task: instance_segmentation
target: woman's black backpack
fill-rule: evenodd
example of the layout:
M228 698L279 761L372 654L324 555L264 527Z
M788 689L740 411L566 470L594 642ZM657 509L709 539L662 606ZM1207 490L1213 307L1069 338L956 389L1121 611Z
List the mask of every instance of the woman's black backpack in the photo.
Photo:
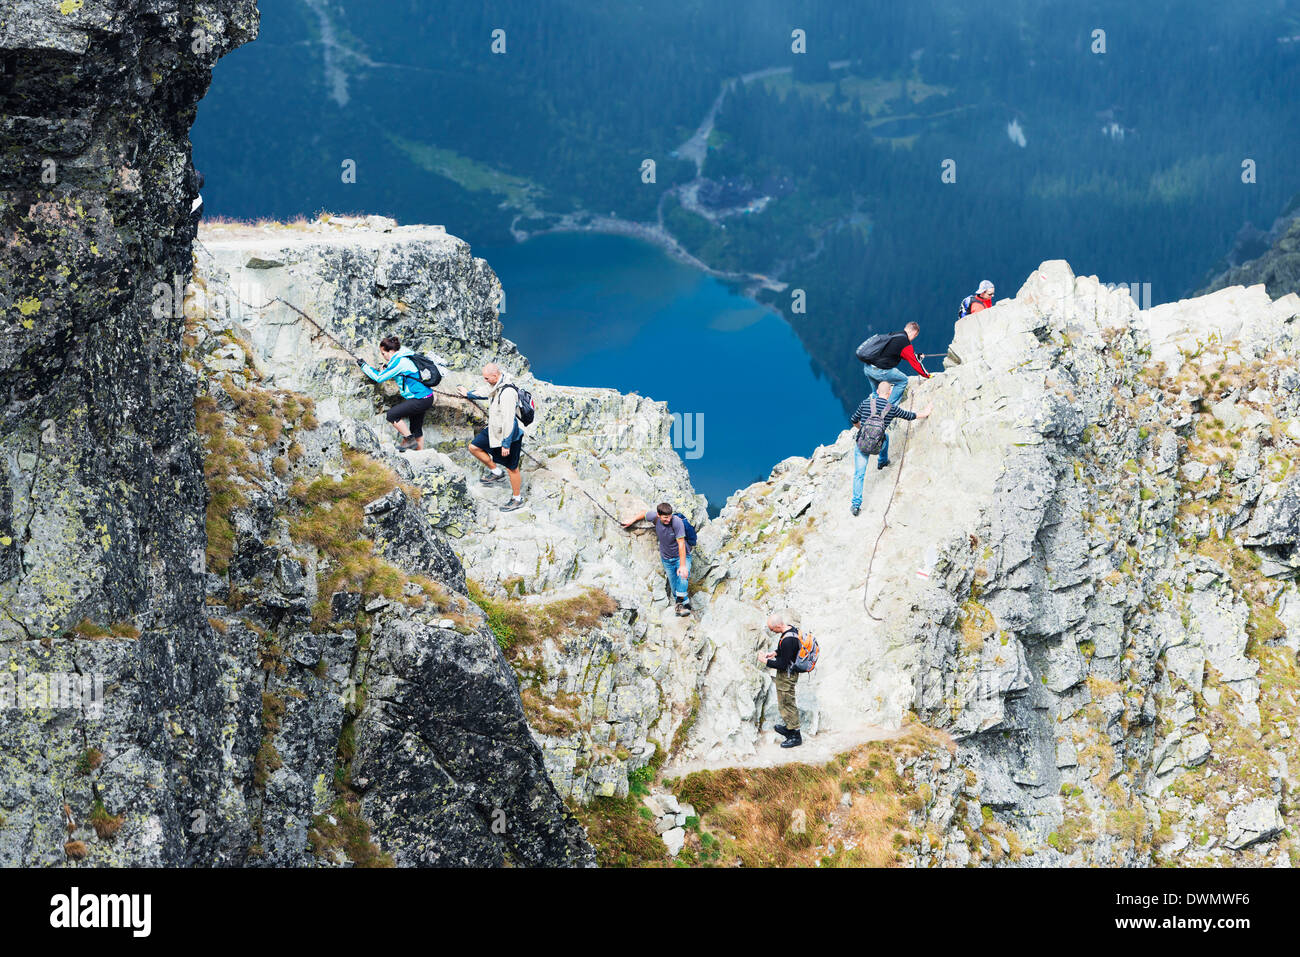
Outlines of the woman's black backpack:
M423 354L412 352L403 357L411 361L417 370L419 383L430 388L440 385L443 375L441 368L435 360ZM404 374L409 378L410 374Z

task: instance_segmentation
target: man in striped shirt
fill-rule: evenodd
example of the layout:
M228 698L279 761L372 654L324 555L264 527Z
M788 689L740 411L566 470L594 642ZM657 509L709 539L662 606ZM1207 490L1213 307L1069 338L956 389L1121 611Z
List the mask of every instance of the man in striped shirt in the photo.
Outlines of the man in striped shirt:
M851 424L860 425L873 416L884 415L886 431L896 417L909 421L928 418L934 409L931 402L920 414L905 410L888 400L893 384L888 381L880 381L877 390L863 400L851 418ZM851 511L854 516L860 513L865 473L869 457L861 452L855 439L853 444L854 464ZM878 470L888 466L889 437L887 430L878 455Z

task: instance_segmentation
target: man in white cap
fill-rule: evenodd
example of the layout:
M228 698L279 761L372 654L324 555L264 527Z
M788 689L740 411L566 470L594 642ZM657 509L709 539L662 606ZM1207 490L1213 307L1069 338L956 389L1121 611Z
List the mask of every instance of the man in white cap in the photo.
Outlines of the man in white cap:
M964 299L958 318L963 318L967 315L989 308L993 305L993 298L995 291L994 284L988 280L982 280L979 285L977 293Z

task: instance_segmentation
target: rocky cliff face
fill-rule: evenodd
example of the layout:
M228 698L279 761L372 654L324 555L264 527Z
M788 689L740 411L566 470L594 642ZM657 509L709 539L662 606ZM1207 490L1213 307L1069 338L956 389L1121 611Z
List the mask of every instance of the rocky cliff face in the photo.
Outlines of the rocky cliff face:
M269 378L312 394L373 454L424 494L414 504L458 556L522 685L526 713L557 788L579 801L628 794L629 782L672 752L665 774L777 764L794 756L774 748L775 696L753 657L770 643L760 626L773 607L795 607L824 643L820 671L799 689L808 743L796 756L814 763L903 735L894 773L910 797L896 836L898 861L931 864L990 862L1105 864L1291 862L1286 828L1296 670L1296 396L1297 300L1239 288L1147 311L1060 263L1045 263L1011 301L958 325L944 373L914 387L913 407L934 401L934 418L896 431L893 470L869 475L862 516L849 516L850 435L776 467L770 479L738 493L702 532L696 572L697 618L686 624L669 615L652 542L624 534L602 509L618 513L635 501L692 501L685 473L668 446L665 410L645 399L538 383L488 317L473 332L431 304L457 302L456 317L489 316L497 292L489 271L441 231L341 220L283 228L212 227L199 250L208 314L227 326ZM443 353L456 368L447 385L471 383L481 362L497 357L535 389L543 411L528 444L540 457L526 468L529 509L502 517L476 483L477 467L462 449L476 422L466 404L445 397L429 428L431 451L397 455L374 390L359 379L339 345L355 350L390 331ZM653 802L681 848L680 816L662 790ZM309 303L312 322L283 307L253 308L278 298ZM393 292L389 263L403 263L408 286ZM436 288L449 273L474 278L456 289ZM336 299L349 283L359 297L340 309ZM917 719L941 735L916 738Z
M155 286L189 274L193 182L187 132L217 56L255 35L258 17L252 0L189 4L21 4L9 7L0 26L4 147L0 154L0 309L4 314L0 356L6 395L0 442L0 655L20 684L25 676L102 677L105 697L116 702L97 723L82 709L6 709L1 717L0 858L5 864L62 862L70 835L74 845L89 832L85 820L97 804L132 811L142 836L125 858L140 864L178 863L211 857L211 834L191 830L192 815L213 811L221 753L216 642L203 617L202 459L193 427L194 377L181 362L179 317L154 314ZM101 734L117 745L91 762L85 757Z
M1201 294L1219 290L1234 285L1249 286L1263 284L1269 295L1275 298L1300 291L1300 212L1294 211L1300 197L1291 201L1290 212L1280 217L1265 238L1272 245L1262 254L1252 260L1231 266L1211 281Z
M491 614L521 685L526 708L557 788L575 800L628 795L630 773L662 760L691 709L713 649L707 637L671 613L651 532L626 533L615 519L633 507L667 498L703 523L704 508L670 442L671 419L661 403L608 390L567 388L537 381L501 330L495 307L501 288L486 263L471 256L467 245L436 227L401 227L375 216L363 221L334 217L321 222L256 228L228 225L204 227L197 250L201 290L195 299L205 327L228 329L233 337L219 362L254 363L269 383L314 397L317 416L338 422L349 442L363 446L421 493L415 507L463 562L474 595ZM376 359L375 343L390 332L410 345L442 354L454 371L439 388L452 395L457 385L482 386L481 366L495 360L532 390L541 410L525 445L526 508L505 516L496 509L507 492L479 485L480 468L465 449L482 420L472 404L444 394L426 421L426 451L400 454L382 413L393 398L358 374L351 351Z
M438 227L402 227L378 218L206 228L193 250L186 131L214 58L256 30L252 3L23 6L0 25L6 149L0 152L0 301L6 398L0 445L0 863L587 865L594 852L564 802L619 809L587 817L606 860L619 860L649 824L621 798L660 778L647 810L673 852L702 863L1294 864L1290 792L1300 759L1292 726L1300 692L1298 298L1236 287L1146 311L1060 263L1044 263L1013 299L958 324L944 373L914 386L913 407L934 401L934 418L895 430L892 469L870 473L862 515L849 516L849 433L737 493L709 524L670 443L668 411L648 398L536 382L495 315L500 288L489 266ZM425 452L397 454L382 413L390 397L360 377L349 355L390 332L449 360L448 392L493 359L533 388L542 411L527 440L526 509L505 515L464 449L481 413L446 396L429 418ZM775 749L771 680L755 661L768 611L795 608L823 643L822 664L798 691L808 743L793 754ZM693 620L672 615L650 532L626 533L613 516L666 498L699 521Z
M230 750L222 774L221 828L233 862L296 865L304 861L485 866L583 864L591 852L559 800L526 722L516 680L481 611L465 597L466 579L460 561L419 505L421 491L384 464L378 440L366 427L318 407L308 396L275 388L257 368L240 330L194 313L185 341L203 387L196 405L210 495L207 512L207 620L222 639L223 732Z
M1051 861L1082 864L1291 863L1287 795L1299 757L1293 742L1300 614L1297 491L1300 298L1271 301L1262 287L1236 288L1140 313L1127 295L1074 276L1063 263L1044 263L1012 300L958 323L944 373L914 386L913 409L934 401L934 419L895 430L894 474L871 471L862 517L848 515L850 458L847 433L809 458L782 462L770 479L735 496L703 538L721 557L704 582L711 598L701 624L718 647L683 768L761 761L771 746L758 731L776 717L766 679L752 665L763 608L784 604L800 610L824 647L819 673L800 690L806 725L846 746L873 725L898 726L909 711L956 742L956 787L934 786L914 815L916 860L949 864L990 858L1007 831Z
M366 430L314 412L308 400L266 385L225 330L184 318L192 261L194 181L187 132L216 58L257 32L253 2L18 4L0 23L5 150L0 151L0 302L6 403L0 437L0 864L437 863L584 864L592 853L561 803L525 723L516 680L476 607L465 600L462 566L393 473L364 453L378 446Z

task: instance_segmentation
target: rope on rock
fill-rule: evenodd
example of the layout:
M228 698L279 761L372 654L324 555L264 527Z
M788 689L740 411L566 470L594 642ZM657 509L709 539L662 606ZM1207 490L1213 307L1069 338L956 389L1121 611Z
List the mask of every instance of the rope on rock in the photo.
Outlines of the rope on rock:
M352 349L327 330L312 317L299 307L279 296L274 297L260 306L255 305L245 300L240 296L227 284L230 296L246 308L260 313L277 302L287 307L304 319L317 330L316 335L312 336L312 341L323 336L332 342L347 355L355 360L362 359ZM201 247L215 260L216 258L208 247L196 237L194 242Z
M899 458L894 484L885 510L882 516L882 527L874 543L868 566L866 580L863 587L863 605L867 615L877 622L886 620L873 614L868 599L868 591L874 562L879 544L888 526L888 517L900 481L910 437L910 429L912 420L908 420L904 435L904 446Z
M528 452L521 448L521 454L530 460L541 470L548 471L562 482L576 489L596 506L605 515L621 527L624 527L622 521L611 512L580 485L568 479ZM434 394L445 396L470 402L486 418L486 414L477 400L455 393L451 393L434 389Z

